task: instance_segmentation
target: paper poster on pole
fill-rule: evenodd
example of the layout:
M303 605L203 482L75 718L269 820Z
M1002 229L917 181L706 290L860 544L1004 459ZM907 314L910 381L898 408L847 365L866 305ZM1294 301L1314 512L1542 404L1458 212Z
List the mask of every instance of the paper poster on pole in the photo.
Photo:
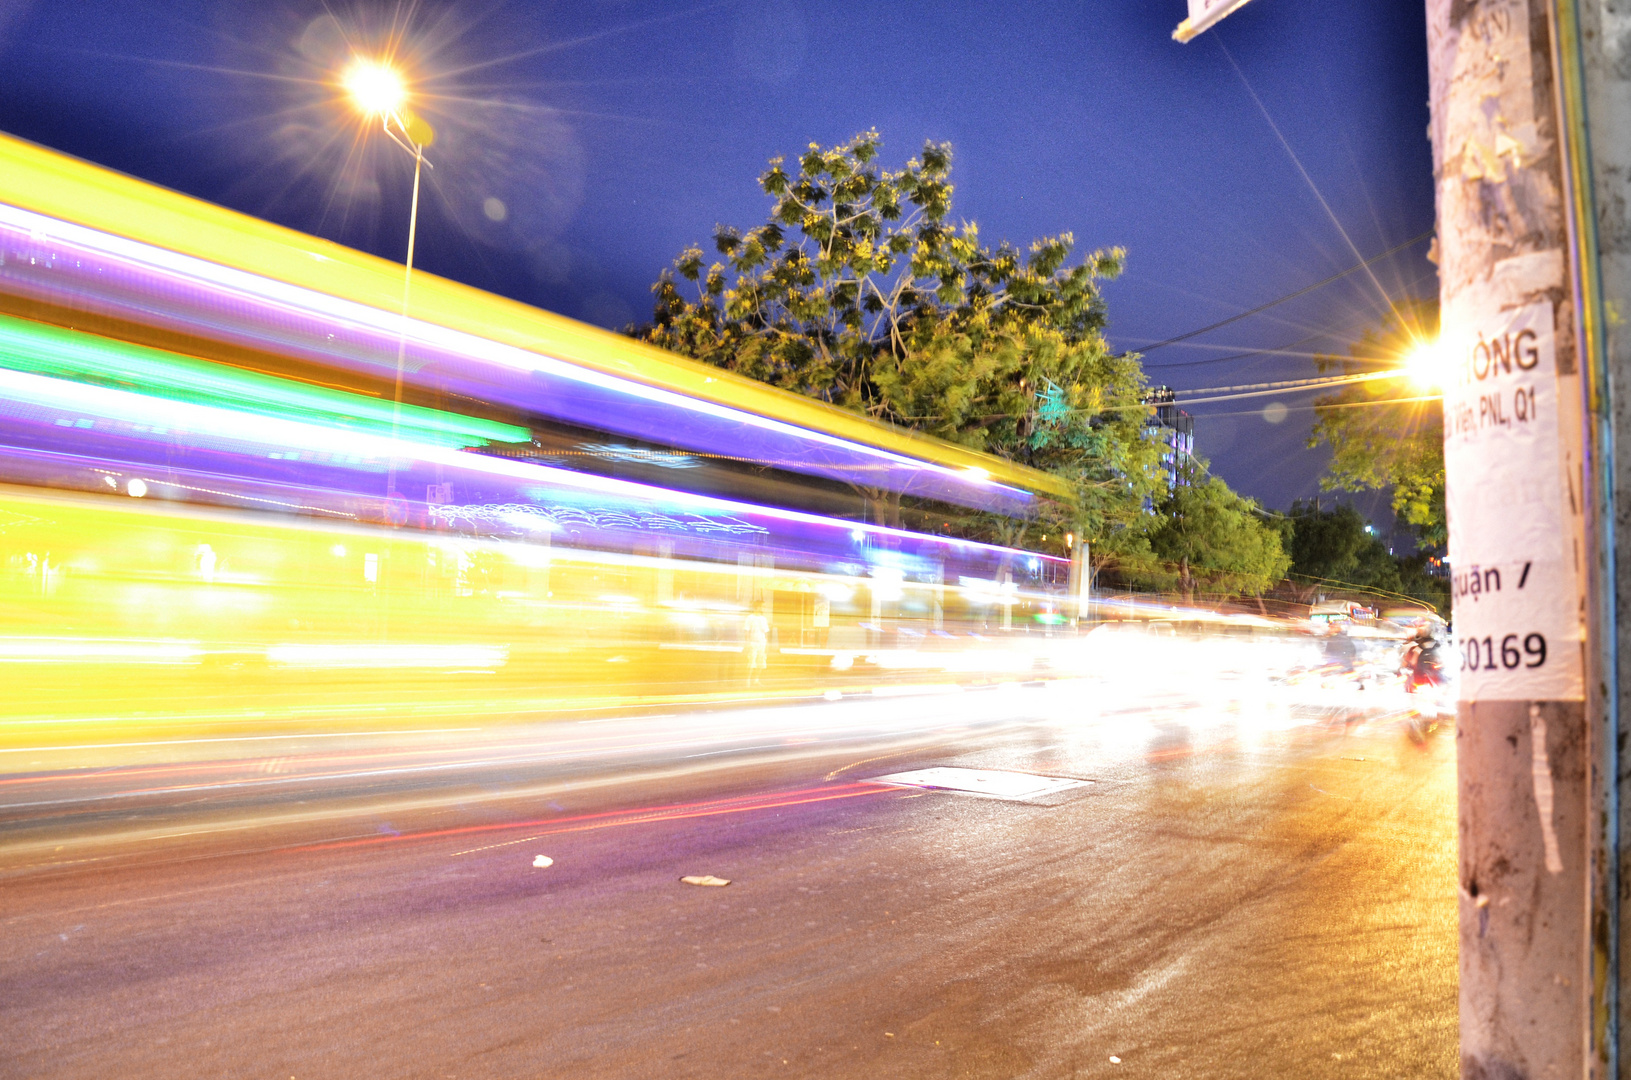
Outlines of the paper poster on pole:
M1444 427L1449 546L1455 636L1459 653L1461 700L1582 700L1583 688L1578 574L1573 540L1579 509L1575 486L1565 474L1560 443L1559 390L1552 302L1542 301L1511 310L1446 311L1444 341L1456 343L1455 370L1444 391Z

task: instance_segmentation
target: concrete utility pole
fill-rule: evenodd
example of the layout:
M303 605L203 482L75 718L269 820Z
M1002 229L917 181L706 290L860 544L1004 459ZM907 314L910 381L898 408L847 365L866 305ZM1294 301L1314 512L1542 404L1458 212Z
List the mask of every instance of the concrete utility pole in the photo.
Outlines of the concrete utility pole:
M1631 156L1631 0L1426 0L1444 347L1455 367L1445 391L1445 443L1456 632L1462 647L1462 686L1457 741L1459 778L1461 1062L1468 1078L1621 1076L1619 939L1622 754L1619 726L1615 479L1627 466L1614 456L1614 385L1631 372L1631 348L1621 322L1631 314L1631 239L1626 222Z

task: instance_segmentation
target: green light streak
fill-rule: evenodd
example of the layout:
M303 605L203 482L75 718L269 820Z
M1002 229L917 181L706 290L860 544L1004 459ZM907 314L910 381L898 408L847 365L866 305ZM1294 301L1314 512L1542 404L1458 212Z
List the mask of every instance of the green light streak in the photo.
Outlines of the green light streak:
M40 323L0 316L0 367L135 392L146 395L314 423L388 437L393 433L392 402L310 385ZM523 427L404 404L394 428L400 439L453 448L530 441L530 433Z

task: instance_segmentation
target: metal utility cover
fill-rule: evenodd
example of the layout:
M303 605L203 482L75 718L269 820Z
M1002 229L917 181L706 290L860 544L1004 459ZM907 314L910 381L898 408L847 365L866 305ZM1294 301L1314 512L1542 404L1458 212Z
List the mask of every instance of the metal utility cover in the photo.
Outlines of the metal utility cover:
M873 782L893 785L976 794L1007 800L1025 800L1085 785L1081 780L1040 776L1016 772L948 767L935 767L874 777Z

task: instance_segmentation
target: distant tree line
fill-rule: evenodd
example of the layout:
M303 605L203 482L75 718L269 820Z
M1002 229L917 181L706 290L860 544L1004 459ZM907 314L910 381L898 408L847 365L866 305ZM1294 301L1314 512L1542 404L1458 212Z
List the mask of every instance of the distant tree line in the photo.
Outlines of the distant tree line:
M1396 556L1355 508L1344 504L1322 507L1318 501L1297 501L1289 513L1275 520L1291 558L1285 590L1290 597L1302 603L1314 603L1320 596L1422 603L1449 614L1449 587L1446 579L1430 572L1429 563L1435 555L1430 549Z

